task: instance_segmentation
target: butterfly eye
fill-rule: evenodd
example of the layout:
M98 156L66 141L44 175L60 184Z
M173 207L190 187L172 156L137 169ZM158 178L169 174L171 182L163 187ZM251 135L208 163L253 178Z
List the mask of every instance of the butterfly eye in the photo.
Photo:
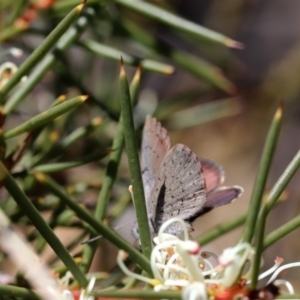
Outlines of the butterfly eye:
M134 237L135 238L139 240L139 230L137 224L132 230L132 234Z

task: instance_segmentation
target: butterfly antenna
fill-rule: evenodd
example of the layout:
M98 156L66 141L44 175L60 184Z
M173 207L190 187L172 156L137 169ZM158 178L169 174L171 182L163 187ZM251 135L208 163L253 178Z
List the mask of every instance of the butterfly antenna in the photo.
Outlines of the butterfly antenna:
M91 243L103 237L101 236L103 235L99 235L99 236L94 237L84 241L80 243L82 245L86 244ZM134 225L135 222L130 221L132 222L127 222L118 226L113 228L115 230L117 230L125 226L130 225Z
M91 243L101 238L103 236L101 235L94 237L90 239L84 241L79 244L83 245L86 244Z

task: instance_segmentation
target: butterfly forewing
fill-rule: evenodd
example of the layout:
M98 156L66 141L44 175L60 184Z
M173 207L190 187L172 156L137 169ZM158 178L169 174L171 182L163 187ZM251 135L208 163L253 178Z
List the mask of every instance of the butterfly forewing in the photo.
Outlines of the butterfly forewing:
M155 183L162 162L167 153L171 147L169 137L165 128L160 125L162 124L155 119L148 116L146 120L143 132L141 161L142 173L146 202L149 203L150 199L151 191Z
M156 232L162 224L170 218L178 216L184 220L188 220L199 212L203 206L206 200L205 181L201 169L201 165L200 161L194 153L187 147L181 144L177 144L167 153L163 160L157 176L157 179L152 189L150 201L149 212L151 220L155 227Z

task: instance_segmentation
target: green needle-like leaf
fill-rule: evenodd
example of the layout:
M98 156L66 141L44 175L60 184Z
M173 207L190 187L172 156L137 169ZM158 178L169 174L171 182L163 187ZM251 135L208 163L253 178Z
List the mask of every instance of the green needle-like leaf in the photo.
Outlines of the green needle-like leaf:
M28 26L22 24L20 27L20 25L16 26L17 25L12 25L12 26L1 29L0 34L0 42L2 42L9 39L22 33L28 29Z
M241 107L239 99L233 98L229 98L216 101L186 108L173 113L168 117L166 119L164 123L166 123L169 129L178 130L201 124L210 122L219 119L227 117L233 116L241 112Z
M174 67L160 62L148 59L143 59L135 57L117 49L97 42L92 40L87 40L80 43L80 44L94 53L101 56L111 59L115 61L119 61L121 56L125 64L136 66L140 65L144 69L142 70L160 73L166 75L171 75L174 71Z
M296 172L300 166L300 149L293 159L279 178L270 192L267 199L266 206L266 214L268 214L274 205L277 201L287 185L293 177ZM300 217L296 215L296 217L292 219L286 223L269 234L265 240L264 238L264 243L263 248L265 249L271 245L284 236L296 229L300 226Z
M104 178L99 196L95 213L95 217L101 221L105 216L111 190L116 178L119 164L124 145L123 118L121 114L113 142L112 149L117 149L111 153L107 167L106 173ZM140 82L141 69L139 67L132 81L130 88L130 92L133 106L137 103L137 95L138 89Z
M123 117L121 116L117 127L115 136L113 141L112 148L116 150L111 153L109 159L99 195L95 212L95 218L98 220L103 220L106 214L107 207L109 202L110 193L117 176L118 168L123 150L124 146ZM130 88L130 92L133 104L133 107L137 101L137 97L138 89L140 84L141 68L139 67L136 72L131 84ZM95 246L91 246L85 249L83 256L83 260L85 264L85 269L89 268L91 262L95 252L96 248ZM91 238L95 237L92 234ZM117 202L120 203L120 200Z
M76 129L68 135L61 141L60 145L62 149L65 149L80 139L87 136L97 129L103 122L103 118L101 117L96 117L92 119L89 124L83 127L80 127ZM115 149L117 148L112 148Z
M84 5L84 1L83 3L74 8L59 24L35 50L24 62L20 67L17 72L13 75L7 83L0 91L0 103L3 103L5 95L20 81L23 76L28 74L31 69L37 64L56 43L59 39L66 31L70 26L78 17Z
M281 102L276 112L268 134L262 156L261 163L256 180L250 204L249 214L246 222L244 235L243 237L245 242L251 243L252 238L255 230L255 253L252 266L251 281L250 285L252 289L255 289L257 285L260 267L261 257L263 250L263 246L265 230L268 212L268 205L267 203L261 206L261 203L266 182L269 170L275 150L281 126L282 118L282 108L283 102Z
M268 207L268 212L271 212L270 211L286 187L287 185L293 177L295 173L296 173L300 166L300 149L282 174L273 187L269 194L267 199Z
M34 172L51 173L64 171L73 168L92 162L97 161L107 156L110 152L115 152L112 150L107 150L103 151L98 152L100 153L95 153L91 155L84 157L77 161L64 162L56 163L51 163L37 166L31 171Z
M281 126L282 116L282 110L283 102L281 102L276 112L269 130L264 147L259 168L253 189L251 198L250 205L248 212L248 216L245 224L245 228L243 233L242 240L244 242L251 243L256 226L261 205L262 198L270 167L275 150Z
M93 18L94 12L93 8L87 8L77 21L73 27L69 28L61 38L52 52L47 54L36 67L33 71L28 77L26 81L21 84L12 96L7 101L4 106L4 114L7 115L21 102L25 99L26 95L33 89L43 76L57 61L59 58L59 53L64 51L70 46L73 41L77 39L82 31L87 27L89 19Z
M87 96L78 96L59 105L57 105L49 109L34 117L20 125L10 130L4 132L3 135L4 138L7 139L17 136L25 132L30 131L51 121L57 117L61 115L70 111L83 103L89 97Z
M152 247L151 236L148 221L147 211L146 207L143 184L142 179L138 151L133 120L133 116L130 93L126 75L123 62L121 60L120 85L121 113L123 120L125 142L128 159L130 174L132 183L133 193L133 199L136 212L140 238L143 254L148 258L150 258Z
M144 256L137 250L122 238L114 231L107 226L97 220L73 198L58 184L48 176L42 173L35 173L34 175L37 181L47 187L54 194L58 197L68 206L73 210L80 219L88 224L96 230L98 234L100 234L111 242L119 248L122 249L128 253L131 259L141 266L141 268L150 274L152 273L150 265L149 260Z
M206 61L188 53L181 51L173 49L171 51L170 58L178 65L192 74L202 79L216 87L227 92L227 93L232 94L236 93L236 89L234 85L223 75L221 70Z
M134 40L136 40L144 46L146 46L148 51L156 56L161 56L162 54L165 58L169 59L180 67L189 72L195 76L230 94L234 94L236 90L235 86L223 75L222 76L221 70L200 58L185 52L179 49L174 48L167 44L160 41L143 29L130 20L124 18L120 21L120 26L122 26Z
M63 12L68 10L76 5L80 3L80 0L65 0L63 1L56 1L54 2L52 7L50 8L55 12ZM90 5L95 4L102 4L106 2L108 2L111 0L88 0L88 4Z
M163 9L149 3L143 1L129 0L116 0L116 4L117 3L130 9L168 25L173 29L180 30L184 32L192 35L200 39L225 45L225 46L237 48L242 48L242 44L231 39L223 35L212 30L206 28L177 16Z
M22 11L25 9L26 9L27 2L25 1L16 1L13 6L13 10L10 15L9 18L6 23L6 26L10 26L14 24L17 19L20 14L21 16Z
M59 156L63 153L65 153L66 148L70 147L71 145L82 138L86 137L87 136L97 129L103 122L103 118L101 117L97 117L92 119L88 125L81 127L77 128L72 132L68 135L63 138L60 142L56 143L54 142L53 146L39 155L34 156L30 166L29 168L35 167L36 166L40 166L41 163L47 161L45 160L50 160L55 157ZM45 171L40 171L43 172Z
M69 253L51 229L27 196L24 193L20 188L15 180L9 173L4 165L0 160L0 178L3 184L7 190L14 199L21 209L27 216L32 223L44 238L53 250L62 261L68 268L80 285L80 286L85 287L87 286L88 282L84 275L79 268Z
M8 296L10 298L15 298L13 297L24 299L37 300L41 299L39 294L29 289L28 289L15 286L6 284L0 284L0 294L5 297L6 296Z

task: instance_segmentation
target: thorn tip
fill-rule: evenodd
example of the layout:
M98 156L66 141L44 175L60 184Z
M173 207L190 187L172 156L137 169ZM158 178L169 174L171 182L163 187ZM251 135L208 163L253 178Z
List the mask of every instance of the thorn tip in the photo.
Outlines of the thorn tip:
M134 75L133 81L135 82L139 82L141 77L142 66L143 65L139 64L136 69L136 71Z
M91 95L86 94L88 95L84 95L80 96L80 100L83 102L87 100L90 96Z
M274 119L275 118L276 120L280 120L282 117L284 103L284 99L282 97L279 103L278 107L276 111Z
M232 48L239 49L241 50L245 48L245 45L242 43L237 41L231 40L228 42L228 46Z
M121 68L120 73L120 77L126 77L126 75L124 63L122 55L120 59Z
M87 2L87 0L84 0L75 8L80 12Z

